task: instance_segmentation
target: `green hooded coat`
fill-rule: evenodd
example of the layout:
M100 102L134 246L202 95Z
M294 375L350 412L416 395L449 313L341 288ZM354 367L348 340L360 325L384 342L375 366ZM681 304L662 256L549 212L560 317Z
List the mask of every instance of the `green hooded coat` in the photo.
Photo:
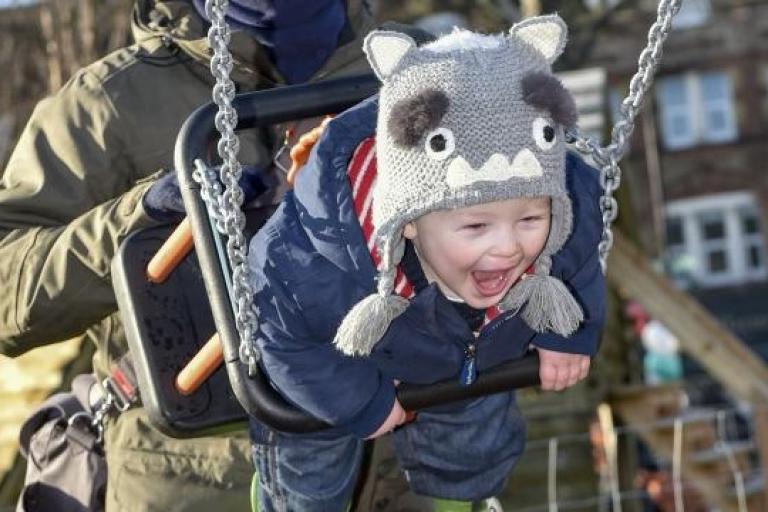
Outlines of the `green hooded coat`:
M97 345L93 368L102 376L127 348L111 284L110 263L122 239L133 231L157 224L143 210L141 198L159 173L172 169L175 138L184 120L197 107L210 101L212 84L205 25L189 2L139 0L133 15L134 45L118 50L77 72L59 92L37 104L0 180L0 340L0 353L14 357L35 347L77 337L87 337ZM125 412L107 426L106 449L109 471L107 510L247 510L252 467L246 434L179 441L162 435L149 424L141 408ZM367 2L348 0L348 23L340 37L340 47L311 80L368 71L362 52L362 39L374 25ZM234 33L230 47L236 60L232 76L240 92L273 87L283 82L258 43L244 33ZM275 148L276 132L241 133L240 161L257 164L269 162Z

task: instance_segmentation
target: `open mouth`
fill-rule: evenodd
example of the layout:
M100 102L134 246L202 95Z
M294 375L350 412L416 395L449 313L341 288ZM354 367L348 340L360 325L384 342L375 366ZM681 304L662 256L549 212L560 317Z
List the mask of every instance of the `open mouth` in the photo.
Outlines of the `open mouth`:
M499 270L477 270L471 272L476 288L480 294L485 297L491 297L500 294L506 287L509 281L510 269L501 269Z

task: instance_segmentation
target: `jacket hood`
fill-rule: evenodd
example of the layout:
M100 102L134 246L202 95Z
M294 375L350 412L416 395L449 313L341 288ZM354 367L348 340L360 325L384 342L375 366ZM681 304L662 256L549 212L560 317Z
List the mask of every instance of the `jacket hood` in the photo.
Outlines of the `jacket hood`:
M173 45L198 62L207 67L210 63L207 38L208 23L199 16L191 1L187 0L136 0L132 19L132 32L136 42L151 49ZM275 69L264 49L253 37L242 31L233 31L230 46L235 63L232 73L233 80L250 89L265 88L284 83L284 79ZM363 38L374 26L373 15L365 2L347 0L347 23L340 37L340 44L336 51L310 80L318 80L327 75L336 73L361 59Z
M317 252L343 270L354 274L367 288L373 283L375 270L367 244L355 214L352 191L347 175L347 168L355 151L361 142L375 133L376 117L378 106L378 97L372 97L360 103L333 119L326 127L314 150L314 155L298 175L293 192L298 213L298 221Z

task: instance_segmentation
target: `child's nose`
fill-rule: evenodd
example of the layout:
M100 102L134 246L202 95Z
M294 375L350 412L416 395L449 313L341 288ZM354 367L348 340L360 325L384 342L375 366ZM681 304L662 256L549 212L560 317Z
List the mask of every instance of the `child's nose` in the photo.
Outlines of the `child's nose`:
M493 250L493 255L508 258L517 255L520 251L520 244L518 238L512 229L500 229Z

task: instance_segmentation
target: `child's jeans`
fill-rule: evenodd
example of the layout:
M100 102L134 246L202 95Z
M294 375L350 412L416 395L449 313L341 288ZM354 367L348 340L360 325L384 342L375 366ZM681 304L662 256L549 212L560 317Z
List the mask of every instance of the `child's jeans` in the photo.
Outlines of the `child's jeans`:
M495 495L502 490L507 476L523 451L525 440L525 423L517 407L513 393L502 393L475 400L454 411L420 412L415 421L393 431L395 450L412 490L418 494L456 500L475 501ZM333 431L301 435L273 432L252 419L251 428L254 461L259 477L260 512L342 512L346 510L356 484L362 452L362 440Z

